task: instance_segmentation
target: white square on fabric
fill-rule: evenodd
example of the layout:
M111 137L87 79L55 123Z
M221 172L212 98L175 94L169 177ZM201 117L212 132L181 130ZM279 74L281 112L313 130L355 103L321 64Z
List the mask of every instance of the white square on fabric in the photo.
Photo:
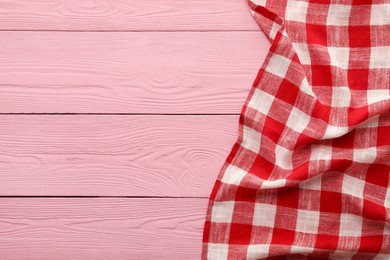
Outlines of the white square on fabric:
M277 180L266 180L262 182L261 187L263 189L270 189L284 187L286 183L286 179L279 179Z
M277 54L273 54L270 59L268 64L265 69L268 72L275 75L281 77L279 78L284 78L287 72L291 62L291 60L283 56Z
M208 259L215 259L226 260L228 256L228 244L222 244L212 243L208 243L208 256L207 254Z
M388 188L387 189L386 196L384 205L386 208L390 208L390 187Z
M271 39L274 39L277 33L280 30L281 26L277 23L275 22L274 21L269 35Z
M390 229L388 225L386 225L384 229L384 230L383 234L386 235L390 235ZM386 258L379 258L381 259L385 259L388 260ZM376 257L375 259L377 259Z
M269 249L270 245L268 244L263 244L255 245L251 244L253 245L248 245L247 254L247 260L255 260L267 257L268 255L269 257Z
M310 53L308 48L308 44L304 43L300 43L292 42L294 49L296 52L300 62L303 65L310 65L311 63Z
M390 24L390 4L372 4L371 7L370 25L379 25Z
M363 199L364 187L364 181L353 177L349 175L344 174L343 176L342 189L342 193L344 194L348 194L358 198Z
M375 161L376 157L376 148L374 147L369 147L371 148L357 149L353 149L353 160L357 162L367 163L371 163Z
M305 23L306 21L306 17L308 6L308 2L302 1L287 1L287 6L285 10L286 10L285 19L289 21L295 21Z
M388 89L377 89L375 90L368 90L367 93L367 100L369 105L370 105L377 102L388 100L390 99L390 90Z
M344 69L348 69L349 61L349 48L341 47L327 47L330 58L331 64L333 66L339 67Z
M265 115L267 115L274 100L274 97L267 93L263 91L256 88L248 104L248 106L252 108L257 110Z
M294 107L293 107L291 111L288 119L286 123L287 126L295 131L299 133L302 133L309 123L311 119L311 117L302 111Z
M266 0L252 0L250 1L256 4L256 5L265 6L266 4Z
M356 128L374 128L378 127L379 123L379 115L377 116L372 117L357 125Z
M327 19L326 24L329 25L341 26L345 26L349 25L349 20L351 9L351 5L335 4L330 4L329 7Z
M359 216L351 214L346 214L342 213L340 216L340 222L339 235L342 236L353 236L357 237L362 235L362 232L363 218Z
M211 221L217 223L230 223L232 222L232 218L235 202L233 201L224 201L220 202L214 202L214 206L213 204L212 209Z
M275 165L283 169L289 170L293 169L292 160L292 154L293 152L278 145L276 145L275 152Z
M304 210L298 209L297 221L296 226L296 231L306 233L316 234L318 233L318 229L320 214L318 211L314 211Z
M267 204L259 203L255 203L255 208L253 218L253 225L258 226L270 227L274 227L275 221L276 209L276 205Z
M317 97L316 96L313 91L312 86L308 83L307 78L308 77L304 77L299 88L300 88L301 91L313 97Z
M257 131L252 128L245 126L243 126L243 141L241 142L241 146L256 153L259 153L260 149L261 138L261 134Z
M350 105L351 97L351 93L349 88L347 87L333 87L332 90L332 107L349 107Z
M320 191L321 190L322 182L322 175L319 175L312 177L303 181L299 184L299 186L301 189L310 190L316 190Z
M293 245L292 247L291 245L290 253L293 254L308 254L313 252L314 250L314 248L312 247L305 247L297 246Z
M311 152L310 161L321 160L331 160L332 158L332 146L322 145L311 145Z
M339 137L347 133L348 133L348 127L335 126L331 125L327 125L327 128L322 139L326 139Z
M372 68L389 68L390 66L390 47L386 46L381 46L377 47L371 47L370 58L370 63L369 67Z
M222 179L221 181L225 183L237 185L239 185L241 181L247 173L247 172L231 164L229 164L226 169Z

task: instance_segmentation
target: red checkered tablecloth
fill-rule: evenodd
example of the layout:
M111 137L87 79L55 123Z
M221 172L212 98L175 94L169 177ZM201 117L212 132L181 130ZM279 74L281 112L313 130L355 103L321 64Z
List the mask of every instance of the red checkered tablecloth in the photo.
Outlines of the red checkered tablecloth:
M238 138L221 169L210 196L203 236L202 259L380 259L390 259L390 80L390 0L250 0L249 8L255 19L272 44L264 63L260 69L241 112Z

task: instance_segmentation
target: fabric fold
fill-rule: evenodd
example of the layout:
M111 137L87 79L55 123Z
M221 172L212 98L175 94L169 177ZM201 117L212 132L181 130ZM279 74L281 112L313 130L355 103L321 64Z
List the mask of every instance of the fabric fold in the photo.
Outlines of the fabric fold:
M390 165L390 51L388 39L390 35L390 2L383 0L364 1L348 0L248 0L249 9L261 29L271 42L271 47L256 77L240 114L238 138L222 167L210 195L203 235L202 259L310 259L317 258L340 259L387 259L390 252L390 189L389 185Z

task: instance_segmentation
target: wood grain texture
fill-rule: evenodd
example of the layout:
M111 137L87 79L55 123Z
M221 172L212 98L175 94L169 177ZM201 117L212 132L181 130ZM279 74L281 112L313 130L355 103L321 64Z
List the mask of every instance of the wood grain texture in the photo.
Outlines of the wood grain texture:
M11 195L88 196L185 196L208 197L220 169L237 137L238 123L238 116L134 116L72 115L1 115L0 120L0 174L1 178L0 195Z
M0 0L0 29L13 30L125 30L257 30L258 28L250 14L246 0L237 1L233 0L215 0L211 1L201 0L163 0L153 1L131 0L85 0L81 1L73 0L42 0L38 1L22 0Z
M237 138L238 118L248 93L270 45L251 15L246 1L206 0L161 0L155 1L129 0L0 0L0 115L0 162L0 259L4 260L165 259L200 259L202 234L208 198L220 169ZM210 114L193 116L188 114Z
M126 33L112 32L100 33L88 32L0 32L0 58L1 62L0 79L0 113L155 113L178 114L232 113L239 114L269 47L269 43L260 32L130 32Z
M2 260L53 259L69 260L86 259L200 259L202 235L202 231L207 204L207 199L126 199L104 198L88 199L66 198L36 198L24 199L16 198L8 199L0 198L0 254Z

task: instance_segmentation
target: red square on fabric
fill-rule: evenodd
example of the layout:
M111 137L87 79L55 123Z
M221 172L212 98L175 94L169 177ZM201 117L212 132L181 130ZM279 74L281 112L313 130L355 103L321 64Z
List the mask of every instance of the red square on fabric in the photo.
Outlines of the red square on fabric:
M332 86L332 78L331 67L327 65L313 65L311 66L312 72L312 76L311 74L312 80L312 85L317 86Z
M356 131L354 130L346 134L341 137L335 138L332 141L332 145L333 147L342 148L352 149L354 147L355 141L355 135Z
M333 1L329 0L308 0L309 3L324 4L329 4Z
M321 191L320 206L320 211L323 212L341 213L342 201L342 197L340 193L339 192L325 191Z
M361 238L359 251L366 252L375 253L379 252L382 246L383 236L381 235L376 235L372 236L362 236Z
M368 106L363 106L365 107L353 108L349 108L348 115L348 124L349 126L353 126L368 119L368 114L369 116L368 110Z
M390 145L390 126L379 126L377 130L377 146L383 146Z
M252 188L242 187L244 186L238 186L236 191L235 194L235 200L238 201L255 202L256 200L256 196L257 190Z
M202 237L202 241L205 242L209 241L209 237L210 225L211 225L210 221L205 221L204 226L203 234Z
M277 92L276 95L277 98L286 102L291 105L294 105L295 102L299 91L298 87L296 85L285 79L284 79L279 87Z
M316 141L317 139L313 137L311 137L311 134L313 130L313 128L306 130L310 127L312 127L312 121L313 121L312 119L309 123L308 127L300 134L294 147L294 150L297 149L302 146L306 144L308 144ZM319 134L322 134L318 132L316 132Z
M370 37L370 26L350 26L348 27L349 41L349 45L351 48L358 47L370 47L371 43Z
M255 87L257 87L260 81L260 78L261 80L264 73L265 72L263 68L260 68L254 81L252 85Z
M349 69L348 72L348 86L353 90L366 90L368 86L369 70L367 69Z
M369 6L366 6L372 4L373 2L373 0L357 0L352 0L352 6L355 7L361 5L365 6L366 8L370 10ZM374 1L378 1L376 0L374 0Z
M251 239L252 225L251 225L232 223L231 225L231 229L229 243L232 244L249 244Z
M326 122L328 122L329 121L330 113L331 108L329 106L325 105L320 102L317 101L315 104L312 112L312 116L320 119Z
M309 166L310 166L310 162L306 162L299 166L295 168L294 167L294 172L287 176L286 179L287 180L292 180L296 181L298 180L302 181L307 180L308 176Z
M368 200L364 200L364 204L363 209L362 216L369 219L374 219L380 221L385 221L386 219L386 208L383 207L385 206L378 205L378 204Z
M344 172L351 166L352 160L353 155L351 151L349 158L350 157L352 158L350 159L332 159L331 163L330 170L341 172Z
M263 131L263 135L264 135L270 139L276 144L278 141L285 127L285 125L279 122L271 117L267 116L265 121L265 125L267 126Z
M295 231L289 230L284 229L274 228L272 238L272 244L281 244L288 245L293 243L295 235Z
M249 172L265 180L268 179L274 168L274 163L272 163L263 157L262 156L260 153L256 158Z
M331 250L335 250L337 248L338 240L338 236L332 236L328 235L318 234L316 238L316 242L315 247L321 249Z
M375 165L369 165L366 176L366 182L374 184L383 187L388 187L389 185L390 171L390 166L386 165L379 165L381 164Z
M299 200L299 188L295 187L288 187L284 188L279 188L278 191L277 205L280 206L294 208L298 208Z
M307 24L306 27L307 40L308 44L317 44L325 46L327 45L327 28L325 25L321 25Z

